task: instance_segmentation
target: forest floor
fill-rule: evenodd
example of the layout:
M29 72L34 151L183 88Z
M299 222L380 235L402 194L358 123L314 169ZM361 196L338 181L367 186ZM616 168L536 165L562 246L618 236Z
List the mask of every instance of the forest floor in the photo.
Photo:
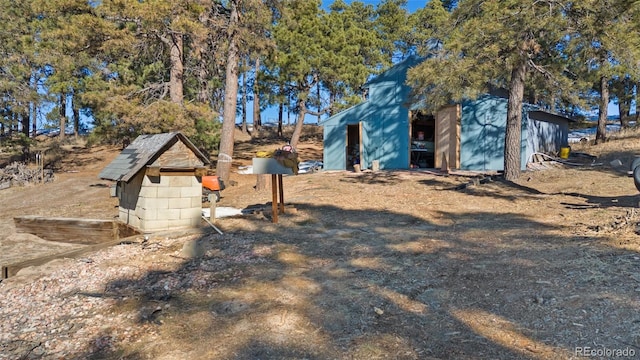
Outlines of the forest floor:
M329 171L283 177L286 211L275 224L261 214L230 217L215 220L223 235L212 232L204 222L201 233L160 233L75 258L59 259L39 267L25 268L18 275L0 282L0 359L516 359L567 359L593 355L608 358L625 354L640 357L640 236L635 233L640 216L638 191L626 173L631 160L640 152L640 131L628 131L612 135L610 141L600 145L576 144L571 150L597 156L597 161L524 172L518 181L510 183L488 175L420 170L363 172ZM117 214L117 200L109 196L109 184L96 176L120 151L113 147L88 147L66 145L53 183L0 189L0 265L66 250L72 245L47 242L32 235L16 234L12 218L21 215L113 219ZM245 208L270 202L271 191L255 191L256 176L235 173L218 206ZM284 140L238 138L233 169L249 164L256 151L281 147ZM322 160L322 142L318 136L307 136L299 147L300 160ZM202 256L190 256L189 247L201 248ZM611 165L618 158L624 165Z

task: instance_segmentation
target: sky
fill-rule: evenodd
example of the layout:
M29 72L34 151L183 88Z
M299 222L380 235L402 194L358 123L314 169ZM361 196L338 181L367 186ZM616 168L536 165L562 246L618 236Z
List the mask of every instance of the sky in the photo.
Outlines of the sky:
M261 119L262 123L277 123L278 119L278 110L276 106L265 110L261 113ZM408 0L406 7L409 12L413 12L420 8L424 7L429 0ZM288 116L286 112L283 115L283 123L287 124L288 119L293 124L296 120L296 114L289 114ZM608 115L619 115L618 106L611 103L608 109ZM307 115L305 118L305 123L317 123L317 116ZM358 0L361 2L375 6L382 2L379 0ZM247 111L247 121L250 125L253 121L253 115L251 111ZM328 0L323 0L323 8L327 9L335 0L326 1ZM252 109L253 104L249 101L248 105L248 109ZM242 119L239 116L236 122L241 123ZM353 0L344 0L349 5ZM326 119L325 115L322 120Z
M278 119L278 110L276 106L265 110L261 112L261 119L262 123L277 123ZM416 10L425 6L428 0L408 0L407 3L406 8L409 12L413 12ZM305 118L305 123L317 123L317 116L307 115ZM373 5L375 7L382 1L378 0L359 0L360 2ZM326 1L328 0L323 0L322 5L324 9L327 9L335 0ZM253 115L251 111L247 111L247 121L250 125L253 121ZM296 121L296 114L290 114L289 117L290 122L293 123ZM287 124L288 117L285 111L283 115L283 123ZM247 105L248 109L252 109L253 103L251 100ZM237 119L237 123L241 123L243 119L239 116ZM354 0L344 0L349 5ZM326 116L322 116L322 120L326 119Z

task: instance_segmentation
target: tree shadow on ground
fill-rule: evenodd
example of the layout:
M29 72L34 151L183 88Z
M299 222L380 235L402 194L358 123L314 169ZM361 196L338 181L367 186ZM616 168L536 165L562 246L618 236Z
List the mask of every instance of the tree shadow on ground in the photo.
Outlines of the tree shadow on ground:
M440 211L421 217L380 210L347 210L327 205L295 204L296 213L282 215L279 225L252 218L240 220L246 230L227 231L224 235L206 235L196 240L204 248L204 256L193 259L176 259L173 252L156 254L154 262L171 264L136 277L118 279L108 284L100 295L115 300L114 312L135 314L130 325L143 328L145 332L172 339L170 344L156 344L157 351L146 346L146 356L200 359L272 358L285 359L364 359L387 357L401 359L447 358L482 359L544 359L572 357L575 348L598 344L608 348L638 347L640 324L637 299L637 253L601 245L593 238L567 235L559 228L512 213L478 212L454 213ZM79 355L83 358L138 358L140 353L134 342L119 343L115 334L106 334L114 339L112 346Z
M587 204L576 204L563 202L562 204L569 208L587 208L592 207L605 208L614 207L635 208L639 207L640 195L616 196L596 196L577 193L571 193L566 193L565 195L581 198L585 200Z

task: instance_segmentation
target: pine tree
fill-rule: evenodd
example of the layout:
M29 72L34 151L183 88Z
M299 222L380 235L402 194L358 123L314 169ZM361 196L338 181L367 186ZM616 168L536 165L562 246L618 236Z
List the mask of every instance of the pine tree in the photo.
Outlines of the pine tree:
M598 143L606 140L606 129L611 81L616 77L623 78L629 76L633 79L640 79L640 69L637 64L638 58L637 49L640 44L640 36L638 32L638 10L634 8L633 2L628 0L613 0L609 1L593 0L585 0L571 3L566 12L573 29L566 52L577 58L583 65L582 75L593 82L599 95L598 110L598 123L595 142Z
M528 74L539 72L556 86L562 74L554 74L542 66L551 58L559 59L554 56L567 31L566 19L563 14L564 8L561 2L548 0L536 1L496 0L461 0L452 14L446 29L440 33L441 48L429 58L410 72L408 76L410 82L418 93L424 94L427 104L434 110L450 101L460 101L466 98L474 98L494 87L503 87L509 90L506 124L504 164L504 177L508 180L516 180L520 174L520 153L523 98Z
M221 138L216 173L221 179L228 181L230 174L231 163L234 145L234 134L238 89L238 65L241 58L244 54L241 49L265 36L264 30L267 25L265 21L259 19L271 18L268 14L272 12L271 2L256 0L248 1L228 0L228 21L225 38L226 44L226 59L225 64L226 68L223 119ZM248 46L254 50L255 47Z
M290 144L297 147L306 114L317 116L337 109L336 99L344 100L343 104L352 104L361 100L355 96L370 74L385 62L382 53L383 43L374 26L375 13L372 8L357 1L349 5L337 0L331 7L331 12L327 13L321 10L319 1L290 0L285 2L286 6L280 15L273 30L273 35L277 48L277 54L268 60L269 76L281 91L281 99L292 99L297 117ZM318 85L326 90L332 99L328 104L317 96ZM318 111L310 110L320 104L327 104Z
M25 136L29 136L29 120L33 121L34 128L36 121L36 111L43 97L37 90L38 85L42 79L43 63L36 48L36 33L33 28L37 17L32 8L32 1L28 0L17 2L9 0L0 0L0 19L3 29L0 33L0 110L3 116L0 120L2 131L12 131L20 126L20 130Z
M214 47L216 15L220 7L217 1L204 0L196 2L113 0L103 0L96 9L101 18L109 21L114 30L103 44L103 53L100 58L103 65L99 72L92 73L87 93L83 98L94 110L93 115L96 120L96 135L109 139L135 136L141 133L152 133L172 131L182 131L204 150L211 151L217 146L218 138L216 115L214 110L212 85L222 87L221 82L217 81L215 64L219 63Z

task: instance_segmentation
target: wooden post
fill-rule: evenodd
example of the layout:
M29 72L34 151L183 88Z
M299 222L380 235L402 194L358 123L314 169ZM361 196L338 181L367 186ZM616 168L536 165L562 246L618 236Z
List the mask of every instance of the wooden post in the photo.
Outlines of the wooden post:
M253 170L254 174L271 174L272 202L272 223L278 223L278 213L284 213L284 205L283 180L282 178L283 174L293 174L292 169L284 166L275 159L273 158L253 158Z
M280 210L283 215L285 211L284 208L284 204L283 185L283 176L282 174L278 174L278 182Z
M443 151L442 155L441 170L444 172L448 172L449 170L449 168L446 154Z
M271 175L272 189L272 222L277 224L278 220L278 184L277 177L276 173Z
M217 203L216 205L216 196L213 194L209 194L208 197L209 197L210 207L210 220L213 224L215 221L216 216L215 215Z

